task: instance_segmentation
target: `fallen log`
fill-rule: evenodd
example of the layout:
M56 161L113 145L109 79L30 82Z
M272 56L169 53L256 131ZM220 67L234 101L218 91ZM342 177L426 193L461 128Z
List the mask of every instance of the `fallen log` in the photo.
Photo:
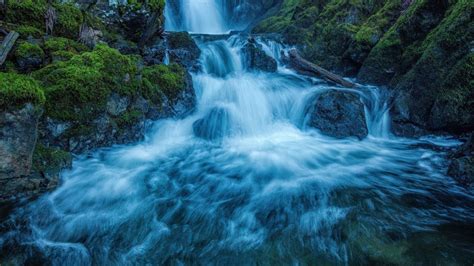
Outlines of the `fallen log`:
M11 31L5 38L0 46L0 67L4 63L8 55L19 36L19 35L17 32Z
M357 85L353 83L342 78L342 77L314 64L306 60L300 56L296 49L291 49L289 52L289 58L288 62L290 67L292 68L300 74L309 76L313 76L324 79L328 81L333 82L340 85L344 87L353 88Z

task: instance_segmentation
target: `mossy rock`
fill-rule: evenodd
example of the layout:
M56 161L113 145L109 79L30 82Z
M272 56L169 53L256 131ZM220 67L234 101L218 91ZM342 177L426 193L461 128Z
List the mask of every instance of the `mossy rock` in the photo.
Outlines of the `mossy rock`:
M37 144L34 151L33 156L33 165L32 170L39 173L44 176L47 177L57 176L62 169L66 168L71 166L72 162L72 156L70 152L65 151L58 148L54 148L46 147L41 144Z
M68 3L64 4L57 4L53 6L56 8L57 16L58 16L56 25L55 25L53 33L58 36L61 36L73 39L78 39L81 24L85 21L82 12L75 5Z
M176 64L172 64L168 66L164 65L158 65L147 67L143 69L143 77L146 82L145 82L143 90L144 90L144 97L150 100L154 103L159 103L163 92L170 102L174 102L184 90L186 86L185 82L185 69L180 66Z
M35 77L40 80L45 87L45 92L48 99L46 103L46 115L59 120L64 120L89 121L105 108L106 100L109 94L114 91L122 95L132 95L139 92L140 82L135 78L138 72L136 62L136 58L120 54L117 50L110 48L105 45L98 45L93 51L74 56L68 61L55 63L44 68L34 73Z
M170 34L167 38L168 46L172 49L192 49L197 48L195 41L194 41L189 33L185 32L178 32Z
M41 33L45 27L45 14L48 8L47 0L8 0L8 10L6 14L5 22L15 23L20 23L26 27L32 27L37 29L41 29ZM57 2L52 4L57 14L57 20L54 27L54 35L77 39L80 27L84 20L81 10L71 3L61 3Z
M45 29L44 22L45 21L44 17L47 7L47 0L9 0L7 2L8 6L5 21L12 23L16 23L20 22L24 25L31 26L40 29Z
M38 45L27 42L21 42L15 51L15 56L18 57L23 58L34 57L38 57L43 58L44 56L44 52L42 48Z
M45 56L44 52L40 46L40 45L28 42L20 42L14 53L16 61L16 65L20 72L24 73L28 73L32 71L40 68L43 64Z
M27 103L31 103L37 105L42 105L45 101L45 96L43 91L40 85L37 81L32 78L25 75L18 74L12 73L4 73L0 72L0 109L6 109L19 107Z
M73 40L67 38L59 37L50 37L45 40L44 45L45 50L49 52L67 51L70 52L75 53L79 53L84 52L89 50L86 46Z
M20 38L22 39L26 39L30 37L36 38L40 38L44 35L44 31L38 28L31 26L25 25L21 25L15 28L15 30L20 34Z

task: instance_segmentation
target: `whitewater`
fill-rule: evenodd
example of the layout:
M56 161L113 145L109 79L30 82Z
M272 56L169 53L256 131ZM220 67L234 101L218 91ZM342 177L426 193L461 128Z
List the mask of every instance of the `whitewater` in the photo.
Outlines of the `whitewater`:
M62 173L62 184L54 191L18 209L0 228L0 247L4 258L13 255L36 264L63 265L289 265L354 264L382 263L389 264L472 264L474 237L464 232L474 232L474 197L446 176L446 149L459 144L455 139L427 137L420 139L406 139L393 136L390 132L389 102L380 88L360 85L353 93L364 103L369 136L362 140L355 138L338 139L323 135L316 129L307 126L308 114L315 96L327 91L342 89L317 79L301 76L286 68L280 61L280 51L287 49L284 45L260 37L256 40L268 54L279 62L278 72L270 73L249 70L241 51L247 36L236 34L211 41L196 40L202 52L201 59L202 70L192 74L197 101L195 111L187 117L154 121L143 142L97 150L93 153L76 157L72 169ZM227 33L235 29L226 20L219 1L208 0L190 1L182 0L178 2L180 16L172 16L173 11L167 9L167 29L210 34ZM196 123L204 118L200 128L208 138L196 137Z

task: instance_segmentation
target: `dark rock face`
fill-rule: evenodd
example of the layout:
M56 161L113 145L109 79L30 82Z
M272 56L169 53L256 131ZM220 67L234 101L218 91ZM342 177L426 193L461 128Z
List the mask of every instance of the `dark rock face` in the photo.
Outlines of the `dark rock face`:
M25 73L38 69L42 66L43 62L43 58L39 56L31 56L29 57L17 58L16 62L17 64L18 69L23 73Z
M230 117L227 111L223 108L214 108L203 118L196 121L193 125L194 134L198 137L208 140L213 140L220 139L225 136L230 132L230 122L229 124Z
M201 51L189 33L185 32L173 32L166 35L164 40L157 40L154 44L147 47L144 52L144 56L145 64L150 65L164 63L168 52L168 58L170 63L176 63L191 71L195 71L199 70L199 58L201 54Z
M269 72L277 72L277 63L275 59L266 54L256 42L252 38L243 48L243 53L245 57L245 61L248 65L248 68L251 69Z
M169 35L166 40L169 51L169 56L170 62L177 63L188 69L193 70L198 70L198 60L200 56L201 52L197 45L190 35L186 32L177 32Z
M467 187L474 186L474 134L471 133L468 140L457 150L451 154L450 153L451 161L448 170L448 175L450 176L460 184Z
M448 174L461 184L467 186L474 184L474 156L462 156L464 157L457 158L452 161L450 165L449 164Z
M316 96L312 106L309 119L309 126L320 130L323 134L334 137L339 138L351 137L355 136L361 139L368 135L368 131L365 116L364 106L357 95L353 93L341 91L328 91Z
M0 197L4 198L16 194L16 188L26 186L24 178L29 175L32 167L32 159L34 148L36 143L38 122L40 116L42 112L39 108L27 103L21 109L13 110L8 110L0 113L0 193Z

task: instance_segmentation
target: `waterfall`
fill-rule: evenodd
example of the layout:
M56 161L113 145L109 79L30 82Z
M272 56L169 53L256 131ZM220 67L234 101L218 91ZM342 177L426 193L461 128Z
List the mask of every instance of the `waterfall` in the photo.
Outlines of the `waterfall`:
M225 33L228 31L222 12L221 6L213 0L179 0L178 9L173 10L171 0L168 0L167 7L165 11L166 18L166 29L170 31L187 31L193 33L201 33L216 34Z
M145 140L133 145L112 147L76 158L72 169L63 173L61 186L51 193L29 204L13 215L1 228L0 247L5 253L0 258L54 265L179 265L192 264L215 265L258 265L371 264L423 264L427 259L445 264L471 264L473 236L465 236L465 242L456 242L451 236L458 233L456 227L472 226L474 219L474 197L445 177L444 153L431 148L433 144L427 141L402 139L390 136L388 107L383 93L376 87L363 87L351 91L360 97L365 106L369 137L362 140L354 138L335 139L305 125L308 108L314 96L337 88L319 80L301 76L286 68L280 63L276 74L247 69L241 50L247 39L236 34L226 39L200 42L202 71L192 74L197 100L196 112L183 119L157 120ZM173 20L173 6L167 7L167 29L211 33L219 33L228 30L217 1L182 0L178 3L185 21ZM265 52L279 61L283 44L263 39L257 39ZM437 138L437 143L450 146L445 140ZM417 253L419 246L427 248Z

